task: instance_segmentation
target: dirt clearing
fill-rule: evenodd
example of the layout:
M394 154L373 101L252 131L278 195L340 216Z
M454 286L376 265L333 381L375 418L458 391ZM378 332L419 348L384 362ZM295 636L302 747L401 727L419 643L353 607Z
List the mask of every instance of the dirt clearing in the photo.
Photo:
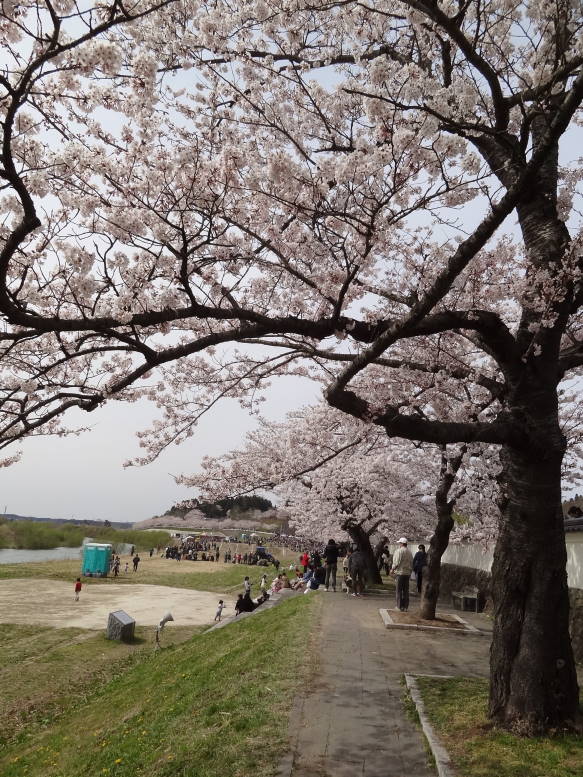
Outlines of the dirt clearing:
M108 614L115 610L125 610L140 625L156 625L166 612L171 611L177 625L203 625L213 621L219 599L225 600L224 616L233 615L235 598L224 594L154 585L95 584L83 587L79 602L74 601L73 584L54 580L38 579L12 579L0 581L0 623L35 624L60 628L71 627L89 629L105 629L107 622Z

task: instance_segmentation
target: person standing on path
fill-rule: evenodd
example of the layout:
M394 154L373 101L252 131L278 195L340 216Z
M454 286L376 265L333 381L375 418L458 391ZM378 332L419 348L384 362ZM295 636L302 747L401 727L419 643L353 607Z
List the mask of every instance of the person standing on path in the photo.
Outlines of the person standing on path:
M421 593L422 587L423 568L427 565L427 555L424 544L419 544L418 550L413 558L413 571L416 575L417 589L418 593Z
M140 563L140 558L137 552L133 559L133 571L136 572L137 572L139 561Z
M75 597L75 601L79 601L79 597L82 587L82 583L80 578L78 577L76 580L74 587Z
M323 554L326 567L324 591L329 592L330 586L335 593L336 590L336 586L337 564L339 552L334 539L330 539L327 544Z
M248 576L245 576L244 581L244 589L245 593L249 593L250 595L251 589L251 584Z
M392 568L392 572L396 577L396 596L397 608L403 612L407 612L409 605L409 583L410 577L413 567L413 558L411 553L407 546L407 538L401 537L398 541L399 546L393 555Z
M366 570L366 563L365 558L362 552L358 550L351 553L348 557L348 569L350 577L352 581L353 592L352 593L353 596L360 596L364 589Z

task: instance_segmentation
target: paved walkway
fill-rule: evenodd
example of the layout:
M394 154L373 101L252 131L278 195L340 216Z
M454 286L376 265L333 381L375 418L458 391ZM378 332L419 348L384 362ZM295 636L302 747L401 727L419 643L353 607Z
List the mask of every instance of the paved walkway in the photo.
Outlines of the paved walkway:
M320 631L316 638L319 661L315 679L305 695L298 700L291 719L291 750L280 767L279 777L435 777L435 771L429 766L424 741L418 726L407 717L402 703L403 691L402 678L404 673L451 674L488 676L489 636L384 629L378 611L380 607L392 607L395 603L385 595L369 595L357 599L341 593L321 592L312 594L324 597ZM489 628L487 618L470 614L469 621L480 628Z

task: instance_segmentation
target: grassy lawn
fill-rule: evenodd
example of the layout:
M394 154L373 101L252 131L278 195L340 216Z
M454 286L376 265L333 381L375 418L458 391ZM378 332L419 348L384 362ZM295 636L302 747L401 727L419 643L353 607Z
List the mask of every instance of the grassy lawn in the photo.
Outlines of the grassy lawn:
M86 690L78 699L74 688L70 690L71 707L55 720L31 728L1 750L0 773L5 777L133 777L140 774L155 777L266 777L276 772L279 758L287 741L287 714L307 671L304 667L304 637L321 606L321 598L299 596L257 615L158 651L141 651L119 668L115 677ZM22 661L27 660L27 648L22 647ZM68 679L62 674L64 691ZM64 669L61 663L55 677Z
M243 577L248 574L252 581L258 584L263 572L267 572L270 581L276 574L274 566L266 568L254 566L226 564L221 562L185 561L178 562L174 560L156 557L150 558L146 555L142 559L136 574L131 571L116 578L111 575L106 578L82 578L89 585L98 585L116 583L162 585L206 591L227 592L242 589ZM0 565L0 579L23 578L41 578L56 579L71 582L80 574L80 562L76 560L37 562ZM123 557L124 564L129 557Z
M523 739L494 728L487 718L488 681L464 678L447 679L417 678L430 720L437 734L449 752L458 774L464 777L580 777L583 773L583 738L577 735L560 735L555 737Z
M154 627L136 627L136 642L130 645L106 639L103 633L74 628L57 629L33 625L0 624L0 748L9 739L19 738L26 732L30 733L37 727L54 721L70 708L72 700L81 701L98 685L102 684L126 669L143 654L151 653L154 639ZM203 630L201 626L169 628L165 633L165 645L184 641Z

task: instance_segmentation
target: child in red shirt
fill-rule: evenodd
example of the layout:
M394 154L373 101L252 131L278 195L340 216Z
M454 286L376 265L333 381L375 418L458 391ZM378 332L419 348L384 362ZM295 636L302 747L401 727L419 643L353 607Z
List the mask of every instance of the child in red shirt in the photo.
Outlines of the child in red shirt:
M79 595L81 591L82 587L81 579L77 577L74 588L75 594L75 601L79 601Z

